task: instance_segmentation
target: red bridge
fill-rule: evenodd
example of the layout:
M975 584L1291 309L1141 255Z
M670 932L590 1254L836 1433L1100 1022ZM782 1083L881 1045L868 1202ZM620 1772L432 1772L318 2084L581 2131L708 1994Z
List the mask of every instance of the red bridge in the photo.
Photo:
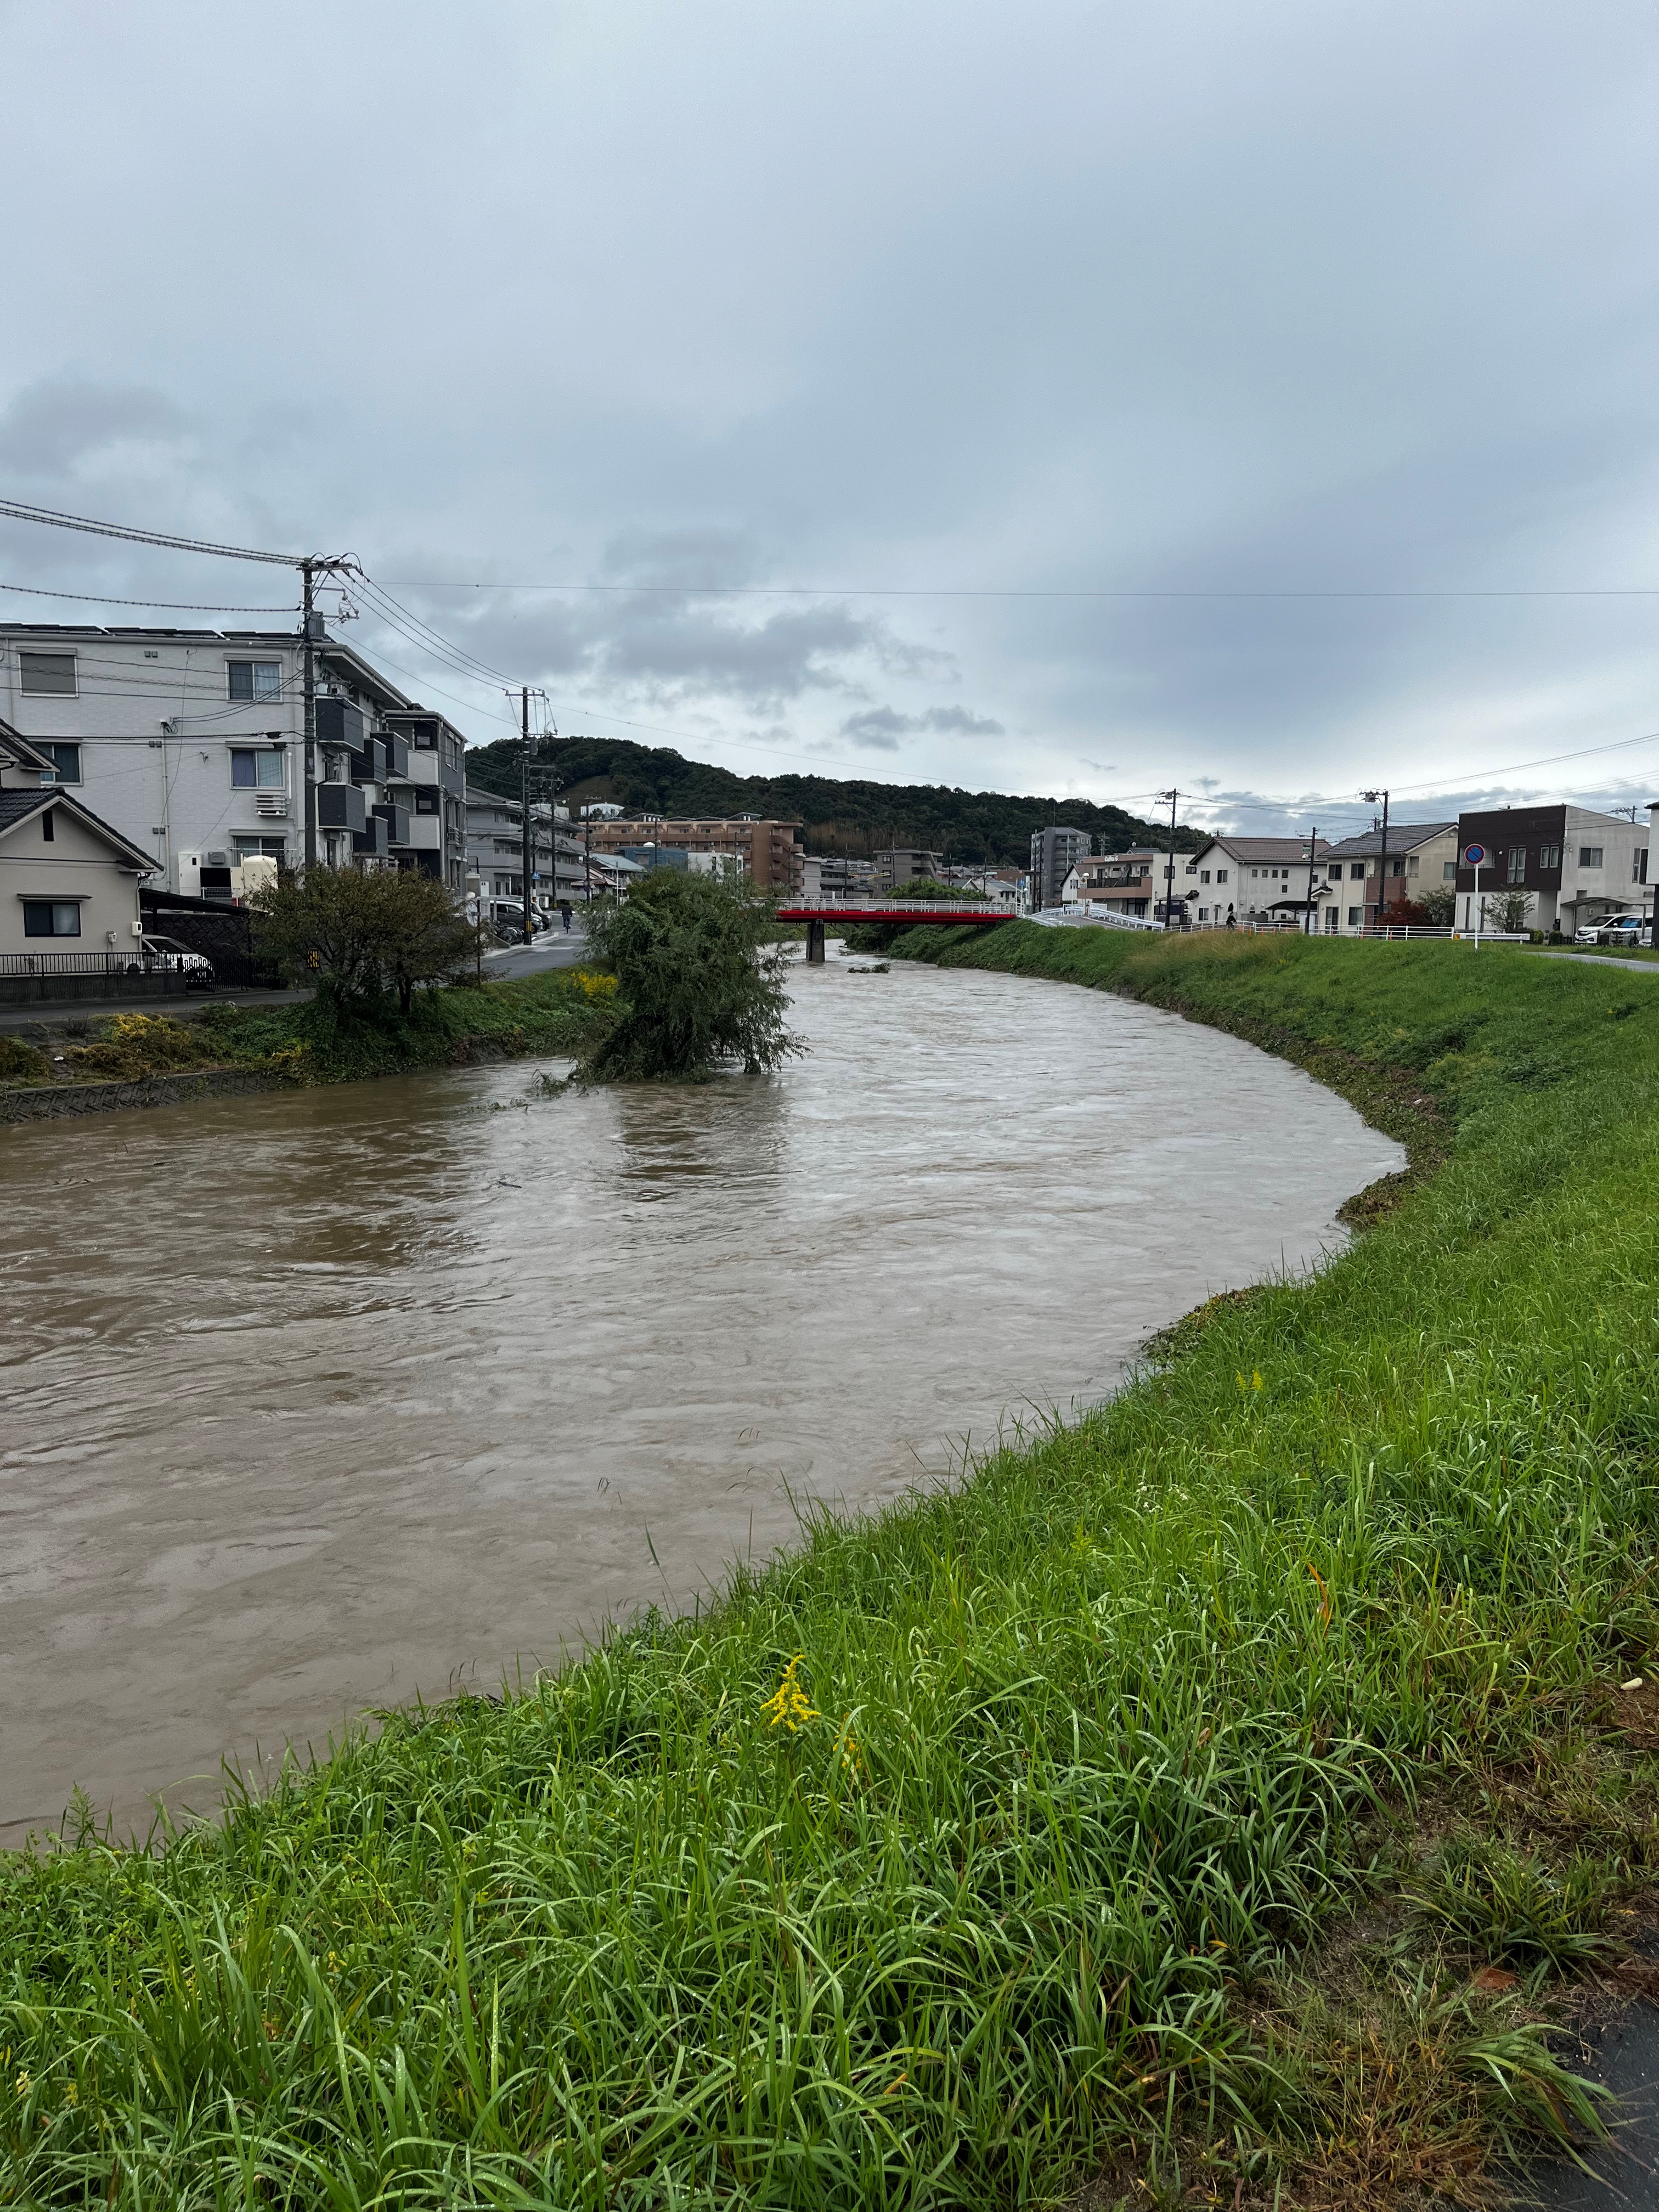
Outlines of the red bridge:
M830 921L898 925L943 921L956 925L992 926L1018 918L1007 908L964 901L886 899L864 900L822 899L782 905L776 910L779 921L807 924L806 959L818 964L824 961L826 926Z

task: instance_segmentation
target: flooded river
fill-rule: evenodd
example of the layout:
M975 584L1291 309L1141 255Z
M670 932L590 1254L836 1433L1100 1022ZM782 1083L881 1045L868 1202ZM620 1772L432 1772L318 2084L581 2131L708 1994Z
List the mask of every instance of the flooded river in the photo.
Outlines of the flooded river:
M76 1784L127 1824L159 1790L176 1806L216 1802L222 1756L250 1769L290 1741L318 1744L358 1711L550 1665L610 1615L712 1588L730 1559L788 1540L792 1494L873 1505L1021 1419L1103 1397L1146 1334L1213 1291L1309 1262L1341 1240L1333 1218L1342 1199L1401 1163L1398 1150L1297 1071L1179 1018L1061 985L904 966L860 976L833 955L825 969L794 970L795 1023L813 1049L776 1079L533 1100L525 1063L1 1131L0 1839L58 1820Z

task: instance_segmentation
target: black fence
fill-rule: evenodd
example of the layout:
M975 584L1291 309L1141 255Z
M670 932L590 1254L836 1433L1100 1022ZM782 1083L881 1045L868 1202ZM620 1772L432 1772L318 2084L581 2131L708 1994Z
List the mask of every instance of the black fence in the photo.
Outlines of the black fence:
M140 889L141 913L146 933L173 940L189 951L202 954L214 963L216 983L221 988L279 988L285 980L276 964L255 949L252 916L245 909L202 899Z

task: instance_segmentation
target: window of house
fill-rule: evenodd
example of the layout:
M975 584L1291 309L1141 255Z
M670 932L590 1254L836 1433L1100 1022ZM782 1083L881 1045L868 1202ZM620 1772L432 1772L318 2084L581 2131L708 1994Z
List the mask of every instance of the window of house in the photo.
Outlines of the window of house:
M281 697L282 671L280 661L249 660L233 660L228 663L228 697L233 702L274 701Z
M1539 863L1540 869L1547 871L1559 870L1561 863L1561 849L1559 846L1547 845L1540 848Z
M74 653L19 651L21 690L27 696L76 696L76 657Z
M238 865L250 858L270 858L281 863L286 860L287 846L285 838L255 835L235 835L233 840Z
M1443 862L1443 883L1455 883L1458 871L1458 863L1455 860Z
M1206 885L1209 884L1211 881L1211 872L1207 870L1200 872L1200 884Z
M1226 883L1229 879L1229 870L1224 867L1215 870L1215 880L1218 885Z
M1406 872L1406 866L1404 857L1390 859L1389 870L1391 877L1402 877Z
M435 791L417 787L415 795L415 811L420 814L436 814L440 810L439 794Z
M25 938L77 937L81 935L81 911L79 902L25 898L22 902Z
M1343 869L1340 861L1330 865L1328 871L1328 880L1334 883L1342 881Z
M61 783L78 783L82 781L81 749L78 744L35 741L34 740L35 749L52 763L58 781Z
M1583 869L1600 869L1603 866L1604 848L1597 846L1581 846L1578 850L1578 866Z
M1208 921L1210 918L1210 909L1206 907L1200 907L1198 911L1198 919L1200 923Z
M52 811L49 808L41 817L41 836L44 842L55 842L55 827Z
M1407 876L1417 876L1419 872L1419 856L1413 854L1407 857L1406 866Z
M230 750L232 787L281 789L285 787L284 756L275 750L236 747Z
M1527 855L1525 848L1509 848L1507 854L1507 881L1513 885L1525 883Z
M1349 863L1349 880L1364 881L1367 872L1367 864L1364 860Z
M1644 848L1636 849L1633 854L1632 867L1632 881L1644 886L1648 879L1649 848Z
M1347 908L1346 916L1347 926L1351 928L1357 928L1362 925L1363 909L1358 906L1351 906Z

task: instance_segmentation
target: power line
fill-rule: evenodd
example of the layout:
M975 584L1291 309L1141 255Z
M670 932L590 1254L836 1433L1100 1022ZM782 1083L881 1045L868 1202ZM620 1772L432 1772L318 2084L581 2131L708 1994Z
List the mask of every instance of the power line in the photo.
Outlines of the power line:
M250 606L203 603L167 602L26 586L10 583L0 583L0 591L105 605L132 606L173 611L234 612L252 614L292 614L297 611L295 605Z
M122 540L199 554L295 568L304 566L307 556L231 546L196 538L97 520L0 497L0 516Z

